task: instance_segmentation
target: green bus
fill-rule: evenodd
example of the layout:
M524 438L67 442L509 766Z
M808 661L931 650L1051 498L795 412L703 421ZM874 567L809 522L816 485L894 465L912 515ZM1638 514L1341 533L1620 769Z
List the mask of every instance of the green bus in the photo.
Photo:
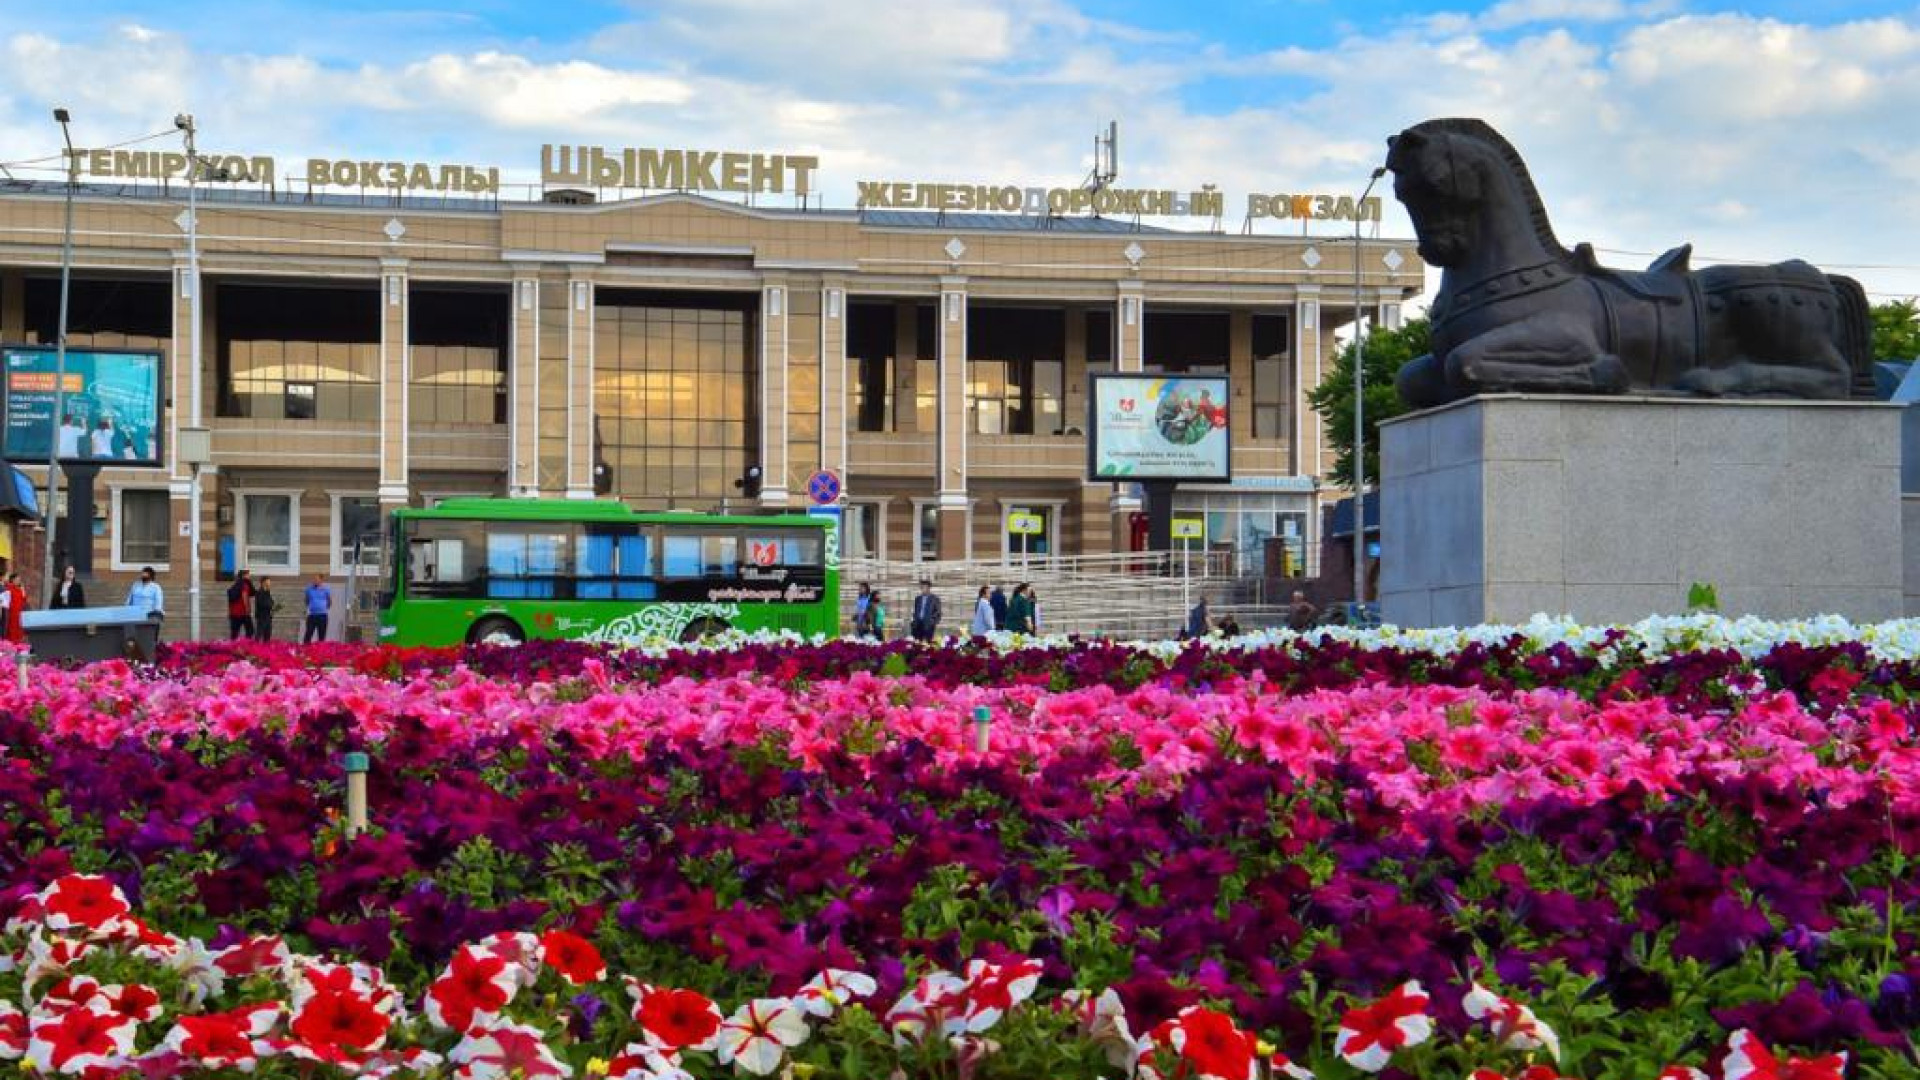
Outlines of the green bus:
M615 643L654 637L690 641L731 629L835 635L839 620L838 533L832 518L805 516L722 516L679 512L637 513L621 502L594 500L455 498L428 509L398 509L390 524L379 630L381 642L406 646L445 646L477 642L564 638Z

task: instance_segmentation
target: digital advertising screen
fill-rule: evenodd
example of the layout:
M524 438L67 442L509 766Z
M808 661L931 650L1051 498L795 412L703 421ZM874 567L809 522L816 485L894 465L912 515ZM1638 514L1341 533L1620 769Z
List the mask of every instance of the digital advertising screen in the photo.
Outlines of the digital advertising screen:
M1123 482L1164 480L1175 481L1224 482L1231 479L1231 444L1229 426L1229 381L1225 376L1095 375L1090 396L1089 480Z
M0 350L0 363L4 364L4 435L0 437L0 456L15 462L44 462L55 445L59 460L110 463L119 466L160 466L163 359L158 351L134 350L68 349L64 360L64 387L56 391L59 362L54 347L7 346Z

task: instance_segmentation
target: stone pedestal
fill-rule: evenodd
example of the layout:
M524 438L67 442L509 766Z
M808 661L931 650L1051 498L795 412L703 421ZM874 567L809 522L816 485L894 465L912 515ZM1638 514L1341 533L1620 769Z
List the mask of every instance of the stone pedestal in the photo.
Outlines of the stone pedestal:
M1521 622L1542 611L1596 624L1684 612L1692 583L1713 584L1724 613L1786 619L1836 613L1860 622L1897 618L1904 609L1900 410L1874 403L1492 395L1402 417L1382 425L1382 600L1384 620L1409 627Z

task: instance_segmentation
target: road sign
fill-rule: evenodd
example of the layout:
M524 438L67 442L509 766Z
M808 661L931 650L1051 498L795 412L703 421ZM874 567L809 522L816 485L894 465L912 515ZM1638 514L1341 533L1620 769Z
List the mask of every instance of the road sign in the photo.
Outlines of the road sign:
M1205 518L1196 517L1174 517L1171 522L1171 538L1175 540L1204 542L1206 538Z
M1028 536L1041 535L1044 531L1044 521L1041 515L1027 512L1013 512L1008 515L1008 532L1013 535Z
M841 483L837 474L829 470L820 470L813 473L807 481L807 492L813 502L819 505L828 505L837 502L841 494Z

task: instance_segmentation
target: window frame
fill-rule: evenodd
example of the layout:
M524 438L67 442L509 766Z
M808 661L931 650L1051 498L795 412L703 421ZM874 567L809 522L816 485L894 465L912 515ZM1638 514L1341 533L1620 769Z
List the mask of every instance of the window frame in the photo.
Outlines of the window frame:
M374 561L371 565L363 563L356 569L343 558L344 539L341 509L343 501L350 498L371 499L380 513L378 492L368 490L329 492L329 576L343 579L356 573L362 577L369 575L380 576L384 573L384 543L374 550ZM381 533L384 538L384 526Z
M301 572L301 523L302 503L305 493L302 489L280 488L249 488L234 488L235 503L234 514L235 568L250 570L257 574L272 574L286 576L298 576ZM288 499L289 532L288 563L258 563L247 560L249 505L253 497L284 497Z
M125 484L113 486L110 490L110 509L113 539L110 546L109 565L114 572L136 572L148 566L153 567L156 572L164 573L171 569L170 553L173 536L171 530L171 508L172 494L169 487L158 485ZM168 513L169 531L165 533L170 559L150 562L135 560L129 561L124 557L123 540L125 532L123 525L123 496L124 492L157 492L166 497L169 503Z

